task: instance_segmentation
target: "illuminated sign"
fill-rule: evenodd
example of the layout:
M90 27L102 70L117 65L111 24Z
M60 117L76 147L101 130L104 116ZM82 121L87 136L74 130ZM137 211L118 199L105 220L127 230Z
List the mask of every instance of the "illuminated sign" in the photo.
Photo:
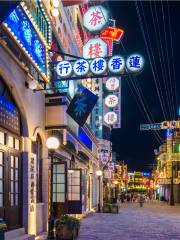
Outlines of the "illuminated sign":
M107 90L112 91L114 91L118 89L119 87L119 79L115 77L112 77L108 79L107 78L106 85Z
M107 55L108 50L107 45L102 39L98 38L96 39L90 39L83 47L83 58L88 59L99 57L106 57Z
M112 111L111 112L107 112L104 116L104 122L109 125L113 125L117 122L118 118L116 113Z
M122 37L124 33L125 32L121 29L114 27L107 27L104 29L105 30L101 32L100 36L102 39L106 39L109 40L119 42Z
M110 108L116 107L118 104L118 97L116 95L112 94L110 95L108 95L105 99L105 105Z
M90 65L90 69L92 73L96 75L101 74L105 72L107 68L107 64L105 59L101 58L96 58L95 60L94 58Z
M125 62L123 57L119 56L114 56L112 57L111 57L108 63L108 67L110 72L115 73L122 73L125 67Z
M126 62L126 66L130 73L131 72L138 72L142 70L144 66L144 60L142 56L138 54L134 54L130 56L129 56Z
M74 63L73 70L75 74L76 75L78 76L82 76L86 75L89 71L89 64L87 60L83 59L80 59L78 60Z
M57 74L63 78L68 77L71 75L73 67L72 69L72 67L71 63L68 61L62 61L58 63L56 69Z
M43 41L40 37L26 13L22 7L23 6L18 6L8 17L4 22L4 27L8 30L15 40L19 46L23 49L25 53L30 59L32 63L39 71L46 79L48 77L47 60L47 51L46 46L43 42Z
M120 56L113 56L115 57L111 57L109 61L102 57L99 57L91 59L79 59L75 61L69 61L67 60L58 62L55 69L56 69L57 75L61 78L67 78L72 76L73 75L78 76L80 77L85 76L91 72L95 75L100 75L106 72L108 73L116 75L120 74L124 75L125 60ZM118 82L117 78L113 77L111 77L107 82L107 89L111 91L117 90L118 86Z
M83 18L83 24L86 29L90 32L100 32L106 25L109 19L109 15L108 12L103 6L99 5L97 6L91 6L84 15Z

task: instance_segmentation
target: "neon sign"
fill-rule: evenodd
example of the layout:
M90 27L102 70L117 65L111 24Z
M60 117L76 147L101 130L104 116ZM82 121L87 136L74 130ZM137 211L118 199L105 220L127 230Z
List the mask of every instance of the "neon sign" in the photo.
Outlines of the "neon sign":
M125 32L121 29L114 27L106 27L102 33L101 31L100 37L103 39L111 40L112 41L119 42L122 37L124 33Z
M107 55L108 50L107 45L102 39L98 38L96 39L90 39L83 47L83 58L89 59L91 58L102 57L106 57Z
M47 79L48 75L47 62L47 50L45 45L38 34L26 13L22 7L23 6L18 6L8 17L4 22L4 25L13 37L20 47L24 50L25 54L29 57L33 65L41 72L43 76Z
M98 5L99 6L94 6L90 7L84 15L83 18L83 24L86 29L90 32L98 32L102 30L106 25L109 19L109 15L107 10L102 6Z

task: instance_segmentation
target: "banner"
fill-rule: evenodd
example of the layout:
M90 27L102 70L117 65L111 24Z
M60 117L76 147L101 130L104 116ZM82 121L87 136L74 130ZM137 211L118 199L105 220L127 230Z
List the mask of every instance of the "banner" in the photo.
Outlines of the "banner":
M78 88L78 90L71 102L67 110L67 114L73 118L81 127L84 125L88 117L96 103L98 99L98 97L89 90L82 85Z

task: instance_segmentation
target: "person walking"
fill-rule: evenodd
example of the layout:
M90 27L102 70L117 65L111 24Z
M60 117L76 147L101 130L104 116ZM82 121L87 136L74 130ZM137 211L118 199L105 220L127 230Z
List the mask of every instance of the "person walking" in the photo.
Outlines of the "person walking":
M139 198L140 207L144 207L143 206L144 199L142 193Z

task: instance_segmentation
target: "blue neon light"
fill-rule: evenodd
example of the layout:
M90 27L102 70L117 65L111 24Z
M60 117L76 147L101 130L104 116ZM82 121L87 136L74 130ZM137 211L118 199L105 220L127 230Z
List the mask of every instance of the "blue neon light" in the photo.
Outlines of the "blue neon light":
M11 113L16 115L17 111L15 106L10 102L5 99L4 97L0 97L0 106L7 110L8 112L12 112Z
M92 142L90 138L88 136L81 127L80 129L79 127L78 132L78 137L81 142L84 143L85 146L91 150L92 150Z
M47 75L46 62L46 49L35 29L25 12L21 6L18 6L8 17L4 22L5 22L23 46L31 57L35 62L35 64L39 67L41 72Z

